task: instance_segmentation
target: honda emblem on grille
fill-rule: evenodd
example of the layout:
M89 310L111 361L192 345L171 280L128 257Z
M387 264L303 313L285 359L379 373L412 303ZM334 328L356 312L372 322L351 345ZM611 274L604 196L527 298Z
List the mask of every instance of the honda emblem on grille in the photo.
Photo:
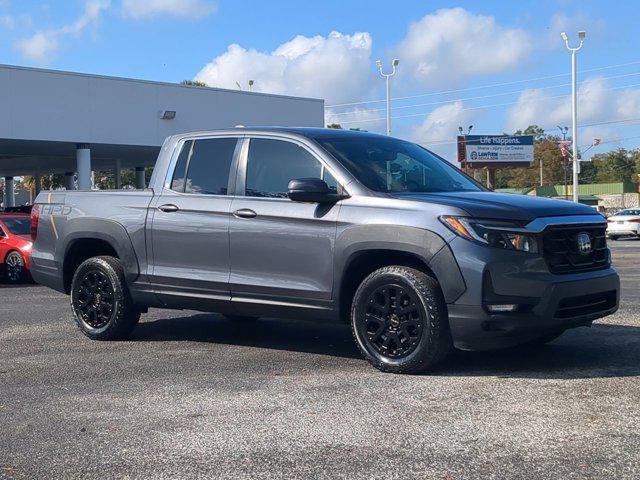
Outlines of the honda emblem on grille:
M576 237L578 252L582 255L589 255L592 251L592 247L591 238L589 234L585 232L580 232Z

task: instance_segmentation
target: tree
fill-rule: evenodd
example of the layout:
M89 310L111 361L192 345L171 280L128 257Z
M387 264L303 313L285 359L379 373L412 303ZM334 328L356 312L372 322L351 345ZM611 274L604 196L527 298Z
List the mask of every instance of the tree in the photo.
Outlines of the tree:
M204 82L192 80L183 80L183 81L179 83L182 85L190 86L203 87L208 87L208 85Z
M534 138L534 161L531 167L498 170L496 177L496 188L526 188L540 183L540 164L542 161L543 171L543 184L564 184L565 161L562 156L557 144L559 138L555 136L546 134L543 128L536 125L532 125L523 130L517 130L513 135L532 135Z
M595 176L596 181L600 183L610 183L634 180L635 182L638 169L638 161L640 156L635 152L630 152L623 148L602 154L597 154L592 157L591 162L596 173Z

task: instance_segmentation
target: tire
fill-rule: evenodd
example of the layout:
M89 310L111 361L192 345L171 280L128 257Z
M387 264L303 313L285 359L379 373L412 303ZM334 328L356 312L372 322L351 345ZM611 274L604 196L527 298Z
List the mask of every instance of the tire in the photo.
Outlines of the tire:
M230 314L224 314L223 316L229 320L235 322L244 322L248 323L257 321L260 317L253 316L249 316Z
M18 284L24 282L27 278L27 273L25 261L21 254L16 250L9 252L4 261L4 272L7 282L13 284Z
M618 237L614 235L608 237L609 239L609 240L613 241L617 241Z
M452 344L445 302L438 281L421 271L403 266L388 266L377 270L364 279L355 293L351 310L351 323L352 333L362 355L376 368L384 372L404 374L419 373L433 368L446 357L452 348Z
M560 331L556 331L545 334L539 337L529 341L525 344L528 346L541 346L551 342L560 337L566 330L562 330Z
M75 321L82 332L88 337L94 340L117 340L127 338L137 324L140 318L140 312L133 304L124 276L124 270L119 260L110 256L100 256L88 259L80 265L74 274L71 287L71 305Z

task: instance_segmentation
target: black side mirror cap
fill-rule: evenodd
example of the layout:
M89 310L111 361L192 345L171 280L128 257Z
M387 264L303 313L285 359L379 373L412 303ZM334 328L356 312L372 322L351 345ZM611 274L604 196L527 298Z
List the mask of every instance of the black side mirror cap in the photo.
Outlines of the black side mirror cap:
M292 180L288 183L288 196L292 201L308 203L334 203L340 200L348 197L348 196L335 193L330 190L326 182L319 178L301 178Z

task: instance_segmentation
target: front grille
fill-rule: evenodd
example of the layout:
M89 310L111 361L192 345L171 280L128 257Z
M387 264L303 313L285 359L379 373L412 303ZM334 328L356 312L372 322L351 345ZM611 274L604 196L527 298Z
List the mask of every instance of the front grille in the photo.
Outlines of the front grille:
M606 226L599 224L585 224L581 225L552 226L547 228L543 235L543 255L551 272L555 274L566 274L604 269L610 267L610 257L606 242ZM580 253L578 238L582 234L586 234L590 237L591 251Z
M616 290L587 295L566 298L561 300L554 316L560 319L572 318L604 312L615 307L616 303Z

